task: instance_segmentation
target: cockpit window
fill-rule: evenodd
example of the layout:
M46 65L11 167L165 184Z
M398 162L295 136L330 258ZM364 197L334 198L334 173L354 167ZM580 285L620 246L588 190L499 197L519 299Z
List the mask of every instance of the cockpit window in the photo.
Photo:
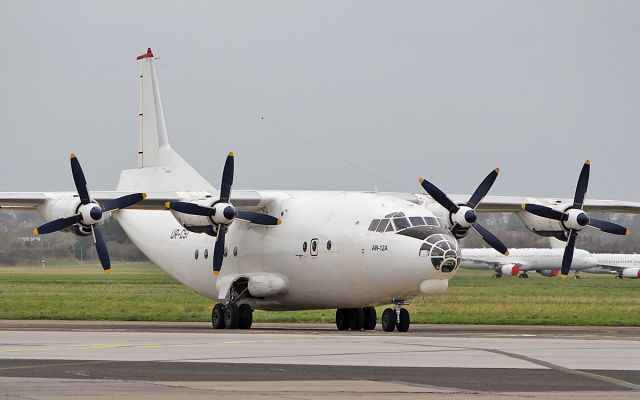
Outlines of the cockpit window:
M387 228L386 231L387 232L393 232L394 230L393 224L391 223L389 223Z
M407 228L411 226L408 219L405 217L403 218L394 218L393 220L396 230L399 230Z
M440 226L440 225L435 217L424 217L425 221L428 226Z
M398 212L394 212L390 213L386 215L385 214L385 218L390 218L394 216L396 216L394 215Z
M384 219L380 221L380 223L377 228L377 232L384 232L387 227L388 223L389 223L389 219Z
M409 219L412 225L415 226L420 226L425 225L425 223L422 217L409 217Z
M371 223L368 229L370 231L375 231L377 228L380 221L379 219L374 219Z

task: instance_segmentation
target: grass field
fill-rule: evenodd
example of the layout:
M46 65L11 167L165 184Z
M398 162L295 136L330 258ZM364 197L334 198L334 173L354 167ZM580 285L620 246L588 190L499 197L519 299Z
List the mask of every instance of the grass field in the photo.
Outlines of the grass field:
M86 265L34 267L0 267L0 319L57 319L118 320L193 321L209 321L212 301L192 292L151 264L114 264L114 275L104 275L96 264ZM425 323L564 325L601 325L640 326L640 280L617 280L609 276L583 274L581 280L546 278L532 274L529 280L513 278L494 279L489 271L463 271L450 281L447 294L418 297L407 307L411 312L412 322ZM333 322L335 310L316 310L300 312L256 312L253 319L258 322Z

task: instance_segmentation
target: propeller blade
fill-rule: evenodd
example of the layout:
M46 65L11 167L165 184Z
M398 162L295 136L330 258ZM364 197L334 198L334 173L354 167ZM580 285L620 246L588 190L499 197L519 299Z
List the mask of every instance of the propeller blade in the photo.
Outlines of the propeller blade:
M590 161L586 160L581 171L578 181L575 193L574 200L574 208L578 208L582 209L588 186L589 177L590 169Z
M493 185L501 169L497 168L488 174L485 178L480 184L467 203L468 206L475 209L480 202L486 195Z
M80 214L69 217L57 219L46 223L33 230L34 235L46 234L62 230L75 224L80 221Z
M449 199L447 195L434 185L423 178L420 178L419 181L422 186L427 193L437 202L451 213L455 213L459 210L459 206Z
M478 234L482 237L484 241L503 255L508 256L509 254L508 248L494 235L488 230L479 223L475 223L475 224L471 226L475 229Z
M224 166L221 184L220 191L220 201L225 203L229 202L231 190L233 182L234 168L234 152L229 152Z
M561 274L561 278L566 278L569 274L572 262L575 246L577 234L577 231L573 230L570 230L568 240L565 249L562 261Z
M590 219L589 225L598 229L604 232L619 235L630 235L630 230L623 226L607 221L595 219Z
M535 215L542 217L560 221L564 221L567 217L566 213L553 209L549 207L536 204L525 203L521 205L522 209Z
M90 199L87 187L87 183L82 169L80 164L75 154L73 152L70 156L71 168L75 186L82 204L89 204Z
M214 249L213 260L213 273L216 277L219 274L222 266L224 257L225 239L226 229L221 225L218 230L217 239L215 243Z
M236 215L238 219L244 220L254 224L267 225L277 225L281 224L281 219L265 214L245 211L237 211Z
M196 204L185 202L168 202L164 204L167 208L178 212L186 214L204 216L208 216L212 213L213 209L211 208L201 206Z
M118 209L123 209L133 205L145 199L147 195L144 193L136 193L127 195L113 200L103 207L103 212L111 211Z
M94 242L98 256L102 266L105 273L111 273L111 268L110 259L106 245L104 240L100 231L96 226L92 226L92 230L93 234Z

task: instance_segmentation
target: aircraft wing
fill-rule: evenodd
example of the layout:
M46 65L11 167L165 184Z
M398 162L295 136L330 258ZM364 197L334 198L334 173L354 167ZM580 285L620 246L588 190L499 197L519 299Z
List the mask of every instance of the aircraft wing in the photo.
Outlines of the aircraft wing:
M67 199L77 197L76 192L0 192L0 208L10 210L31 210L35 211L37 207L49 200L62 199ZM214 199L218 198L218 193L196 192L149 192L144 200L128 208L133 209L156 210L166 210L165 202L184 201L188 201L210 197ZM271 199L266 198L257 191L241 191L240 190L232 192L231 202L238 209L251 211L259 209L265 206ZM119 197L132 193L133 192L111 191L92 191L91 196L94 200L103 205Z
M491 212L516 212L522 210L521 205L524 203L532 203L550 206L551 207L561 203L569 205L573 203L573 199L563 198L546 198L534 197L512 196L486 196L480 203L477 208L478 211ZM623 213L640 214L640 202L634 202L614 200L592 200L586 199L584 206L584 210L588 212L604 212ZM466 203L471 195L450 195L450 199L456 203Z

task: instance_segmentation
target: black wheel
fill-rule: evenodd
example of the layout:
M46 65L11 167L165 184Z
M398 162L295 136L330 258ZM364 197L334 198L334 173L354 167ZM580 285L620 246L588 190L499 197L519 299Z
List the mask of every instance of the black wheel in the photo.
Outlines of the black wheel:
M336 325L338 330L343 331L349 329L348 318L348 313L346 309L337 309L336 314Z
M395 310L388 308L383 311L381 322L382 322L382 327L385 332L392 332L395 330L396 326L396 322L397 316Z
M238 306L234 304L227 304L224 309L224 325L226 329L237 329L239 326L239 316L240 318Z
M367 307L365 308L364 309L364 322L363 329L366 330L374 330L376 326L377 320L377 316L376 311L374 307Z
M397 328L398 332L406 332L409 330L410 322L410 317L409 312L405 309L401 309L400 312L400 320L398 324L397 323Z
M349 314L349 329L355 331L363 329L365 317L363 308L355 308L353 309L349 309L348 316Z
M526 279L529 278L528 274L522 273L519 275L519 279L520 278Z
M250 329L252 325L252 315L253 311L248 304L243 304L239 306L239 323L238 325L239 329Z
M213 307L211 319L213 328L214 329L223 329L225 325L224 324L224 305L220 303L218 303Z
M495 275L494 273L494 278L502 278L502 274L500 274L496 273Z

